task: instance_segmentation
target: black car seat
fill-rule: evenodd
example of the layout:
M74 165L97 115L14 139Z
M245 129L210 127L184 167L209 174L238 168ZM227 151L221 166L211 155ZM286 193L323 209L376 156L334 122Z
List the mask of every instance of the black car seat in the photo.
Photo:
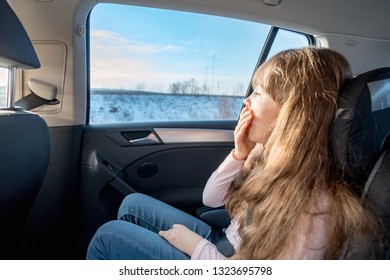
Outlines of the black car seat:
M382 231L378 238L373 240L369 243L365 242L352 246L349 243L349 247L346 248L350 251L345 252L345 258L352 259L390 259L390 178L390 145L387 145L387 149L383 152L374 167L366 184L362 194L362 203L373 212L375 216L379 218L380 222L381 230Z
M338 103L338 109L334 123L331 139L333 152L343 176L355 189L356 194L360 195L363 205L373 213L381 221L383 233L379 239L372 240L369 238L360 244L348 242L340 257L342 259L384 259L388 247L390 224L390 178L388 142L390 131L390 68L380 68L362 74L347 82L340 91Z
M364 206L372 212L379 221L379 235L373 238L368 237L363 240L353 243L351 241L347 242L343 251L340 256L340 259L390 259L390 178L390 147L388 144L387 147L381 155L374 166L362 192L361 199Z
M30 69L39 68L40 64L30 40L22 25L6 1L0 0L0 67L8 68L11 84L8 85L8 107L0 109L0 226L0 238L1 244L0 259L19 259L24 257L18 253L18 240L37 194L45 176L49 160L50 146L48 126L44 120L39 116L14 107L15 88L13 83L16 79L16 68Z

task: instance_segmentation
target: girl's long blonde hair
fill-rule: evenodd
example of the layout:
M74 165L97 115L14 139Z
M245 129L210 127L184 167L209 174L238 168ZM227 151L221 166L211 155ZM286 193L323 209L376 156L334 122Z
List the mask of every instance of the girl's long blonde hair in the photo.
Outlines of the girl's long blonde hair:
M238 251L233 258L240 259L277 259L285 248L294 247L293 241L298 230L296 226L303 214L316 215L323 210L316 207L319 195L324 192L330 199L326 214L329 218L328 241L325 258L336 258L347 238L367 229L367 217L357 198L343 182L336 178L336 170L330 151L330 128L336 112L338 91L343 83L352 77L349 63L342 55L328 48L309 48L283 51L267 61L257 70L253 79L253 87L260 85L280 107L280 112L268 141L262 146L258 145L250 154L238 176L231 185L225 199L227 209L230 215L239 218L239 232L242 238L242 242Z

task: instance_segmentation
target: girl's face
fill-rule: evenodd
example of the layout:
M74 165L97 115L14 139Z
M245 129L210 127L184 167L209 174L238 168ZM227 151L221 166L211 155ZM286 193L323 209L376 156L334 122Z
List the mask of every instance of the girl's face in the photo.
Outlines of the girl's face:
M259 86L257 86L254 91L249 97L244 100L244 104L251 110L253 114L253 118L248 128L247 135L248 133L248 139L252 142L265 144L269 137L272 131L275 121L278 116L280 110L280 106L274 102L267 92L266 92Z

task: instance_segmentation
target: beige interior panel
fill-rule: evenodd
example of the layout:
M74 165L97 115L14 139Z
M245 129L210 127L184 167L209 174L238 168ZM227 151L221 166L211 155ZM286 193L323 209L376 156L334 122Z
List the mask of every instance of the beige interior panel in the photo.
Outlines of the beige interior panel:
M57 89L56 99L60 100L59 104L51 105L43 105L32 110L33 112L53 113L57 113L61 111L63 101L64 85L66 69L67 49L64 43L56 41L34 41L33 44L41 64L40 69L30 70L25 70L22 72L20 84L21 84L21 89L19 99L31 93L28 83L29 79L36 79L49 84L54 85Z

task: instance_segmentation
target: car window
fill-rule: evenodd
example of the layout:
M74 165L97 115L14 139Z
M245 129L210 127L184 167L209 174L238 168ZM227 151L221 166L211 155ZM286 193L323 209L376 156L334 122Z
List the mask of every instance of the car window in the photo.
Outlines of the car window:
M208 15L133 6L112 4L99 4L91 11L89 36L90 40L90 81L89 124L164 121L233 120L237 119L253 73L271 27L264 24ZM279 43L285 49L297 44L294 37L285 41Z
M275 39L273 42L272 46L268 55L268 57L271 57L281 51L292 48L301 48L307 46L310 42L309 37L305 34L295 32L287 30L282 29L278 29Z
M7 103L6 99L7 89L8 73L8 69L0 67L0 107L6 107Z

